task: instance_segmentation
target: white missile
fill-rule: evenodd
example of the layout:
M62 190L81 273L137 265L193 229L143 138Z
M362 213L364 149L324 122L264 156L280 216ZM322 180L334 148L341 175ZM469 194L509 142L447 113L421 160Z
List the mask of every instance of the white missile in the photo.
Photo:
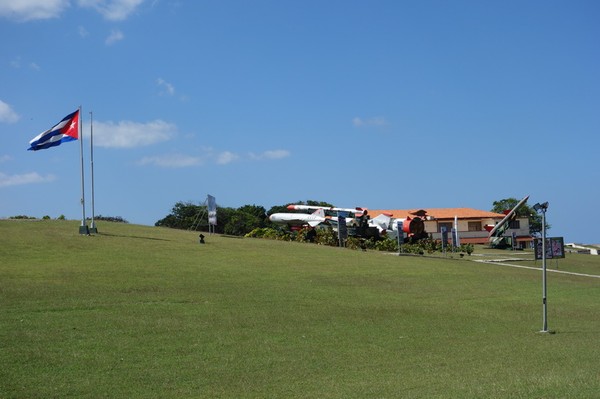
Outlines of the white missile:
M300 226L308 224L312 227L314 227L321 223L325 221L326 219L323 209L318 209L311 214L299 213L275 213L269 216L269 220L277 224L286 224L292 226Z
M347 212L359 215L362 215L367 209L359 207L355 208L348 208L328 207L311 205L291 204L286 207L291 210L311 210L322 209L325 211L336 211Z
M529 195L528 195L521 200L520 200L514 208L508 213L505 216L499 223L497 223L489 233L488 237L492 237L496 235L504 225L506 225L510 220L514 219L517 210L524 205L527 201L529 197Z

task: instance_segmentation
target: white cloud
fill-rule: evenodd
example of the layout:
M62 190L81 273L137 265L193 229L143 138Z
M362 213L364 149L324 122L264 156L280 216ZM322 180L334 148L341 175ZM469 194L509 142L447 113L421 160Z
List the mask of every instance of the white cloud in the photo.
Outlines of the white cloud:
M225 151L217 155L217 164L223 165L228 164L235 161L239 159L239 155L236 154L228 151Z
M148 165L152 165L161 167L172 168L180 168L193 166L198 165L203 163L202 158L179 154L169 154L165 155L146 157L142 158L138 163L138 164L143 166Z
M146 146L169 140L174 136L177 130L176 125L159 120L145 123L140 123L129 121L121 121L117 123L110 122L94 122L93 128L94 136L94 144L100 147L117 148L130 148L142 146Z
M112 29L110 35L105 39L105 44L110 46L111 45L119 41L124 39L124 35L121 31L117 29Z
M135 11L138 6L142 4L145 0L79 0L78 3L81 7L93 8L108 20L113 21L120 21L124 20Z
M260 154L250 153L245 157L243 157L235 153L228 151L224 151L214 155L213 150L211 149L206 151L207 157L215 160L217 164L221 165L225 165L239 160L252 160L256 161L265 160L282 159L290 156L290 152L286 150L268 150L261 153Z
M379 127L386 126L389 124L388 123L384 117L378 116L376 117L372 117L367 119L363 119L358 117L353 118L352 122L355 127L363 127L370 126Z
M71 6L71 0L0 0L0 17L5 17L9 19L14 19L23 22L37 20L56 18L60 17L65 9ZM126 19L146 0L79 0L75 3L80 7L93 9L99 13L106 19L110 21L121 21Z
M11 156L7 155L0 155L0 163L5 162L11 161L13 158Z
M34 20L57 18L70 4L69 0L0 0L0 16L6 17L10 19L15 19L22 22Z
M270 159L281 159L290 156L290 152L286 150L271 150L258 154L251 153L247 156L241 156L233 152L229 151L216 152L212 147L203 147L200 155L191 156L178 153L144 157L136 163L141 166L150 165L168 168L181 168L202 165L208 162L212 162L221 165L226 165L237 161L250 160L256 161Z
M13 123L17 122L20 118L20 116L14 111L10 105L0 100L0 122L9 123Z
M53 175L49 175L43 176L36 172L26 173L27 174L8 175L0 172L0 188L3 187L40 183L44 183L53 181L57 178Z
M158 79L157 80L157 85L163 90L161 94L165 93L169 95L173 95L175 94L175 90L174 86L170 83L166 82L164 79L160 78Z
M286 150L280 150L282 149L278 150L269 150L262 152L264 153L258 154L250 153L250 158L254 160L271 159L280 159L285 158L290 156L290 152Z

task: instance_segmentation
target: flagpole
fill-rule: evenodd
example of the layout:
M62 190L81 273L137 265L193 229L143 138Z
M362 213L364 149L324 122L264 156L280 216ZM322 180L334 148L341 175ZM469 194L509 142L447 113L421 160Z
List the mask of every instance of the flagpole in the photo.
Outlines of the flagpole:
M90 148L91 170L91 217L90 234L97 234L97 228L95 224L95 213L94 202L95 198L94 191L94 169L93 146L93 113L94 112L90 111Z
M81 224L79 230L79 234L84 234L89 235L89 231L86 222L85 204L84 181L84 171L83 148L82 121L81 106L79 107L78 130L79 138L80 142L81 178L81 197L82 213L82 217Z

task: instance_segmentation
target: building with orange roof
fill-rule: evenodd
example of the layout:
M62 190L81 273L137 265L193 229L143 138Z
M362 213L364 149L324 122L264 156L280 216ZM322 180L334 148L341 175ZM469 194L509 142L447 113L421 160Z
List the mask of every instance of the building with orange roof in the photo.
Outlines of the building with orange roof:
M419 217L424 220L425 230L433 239L441 239L441 228L445 226L449 233L454 226L455 216L458 223L458 235L461 243L484 244L488 244L488 232L484 226L493 226L502 220L505 215L503 214L469 208L427 208L425 209L399 210L368 210L369 216L374 218L381 214L385 214L394 218L402 219ZM533 240L529 231L529 221L527 217L517 218L510 222L510 227L504 235L513 237L513 232L516 237L517 246L524 248Z

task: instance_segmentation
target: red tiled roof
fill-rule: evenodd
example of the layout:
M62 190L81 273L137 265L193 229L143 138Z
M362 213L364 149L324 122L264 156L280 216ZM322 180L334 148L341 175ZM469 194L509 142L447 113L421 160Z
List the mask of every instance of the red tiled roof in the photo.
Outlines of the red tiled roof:
M485 218L502 219L505 215L503 214L469 208L424 208L420 210L426 211L428 216L432 217L439 220L446 219L452 219L452 221L456 215L459 219L480 219ZM373 210L369 209L368 212L371 218L373 218L384 213L396 218L415 217L415 213L419 213L420 209L401 210Z

